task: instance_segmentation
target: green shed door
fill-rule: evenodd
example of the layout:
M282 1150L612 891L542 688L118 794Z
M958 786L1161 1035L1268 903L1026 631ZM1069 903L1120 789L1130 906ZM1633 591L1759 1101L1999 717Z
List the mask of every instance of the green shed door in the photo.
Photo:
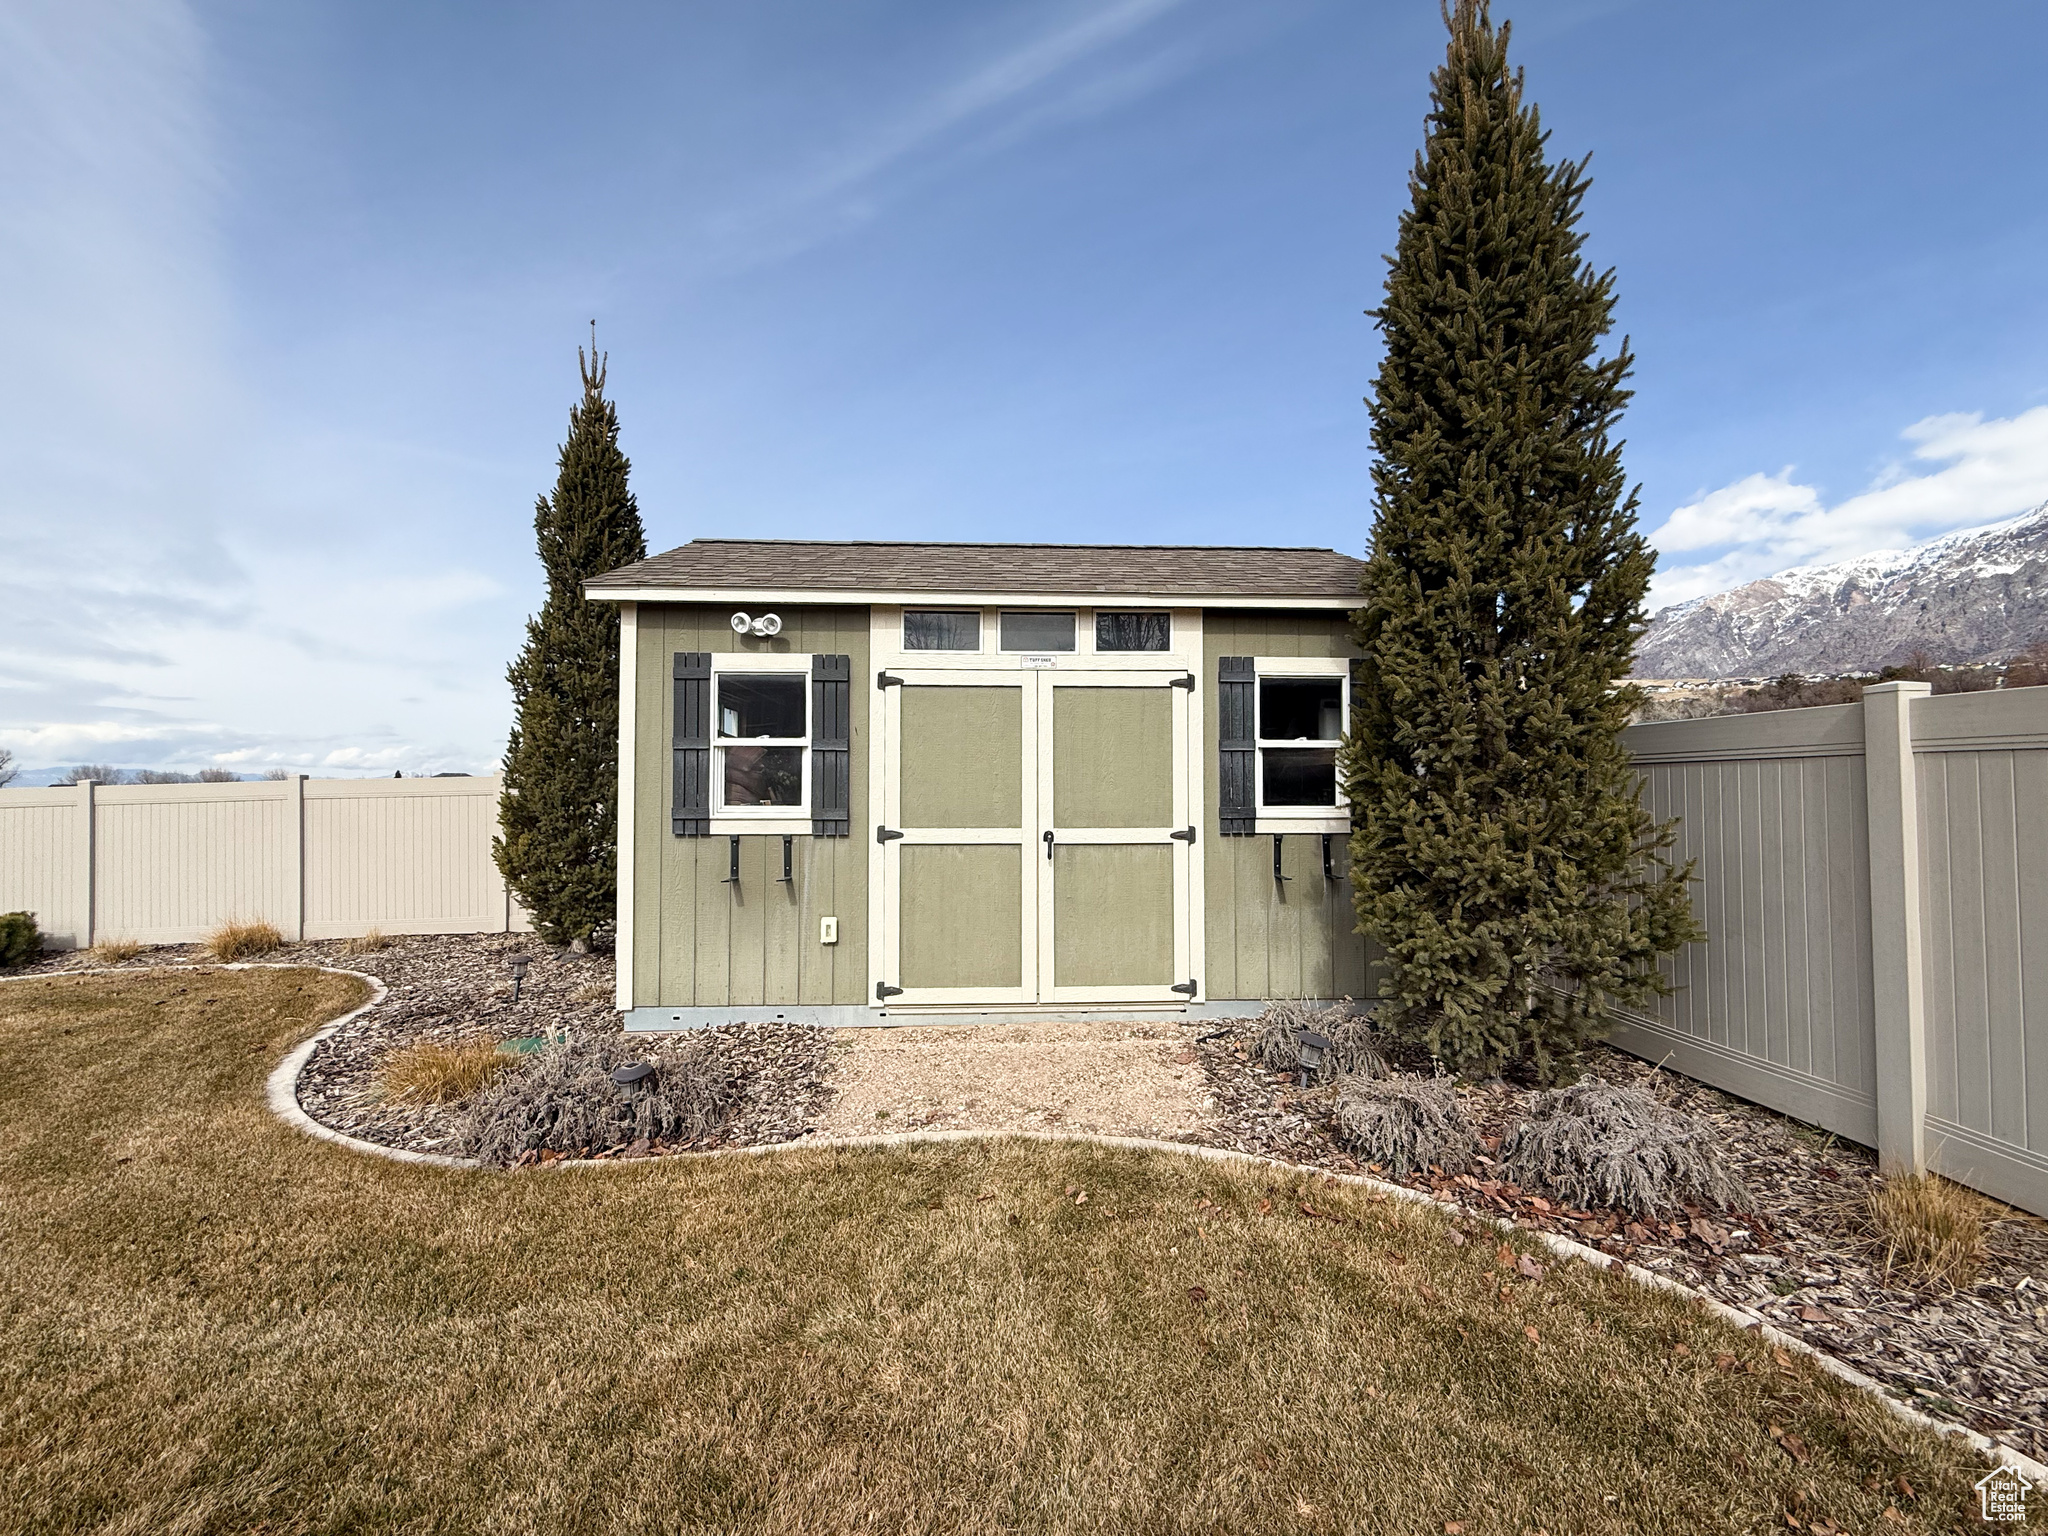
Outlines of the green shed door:
M1035 676L1017 671L902 670L882 693L884 815L882 829L883 1000L894 1005L1012 1006L1036 1002L1038 992L1038 870L1032 855L1038 785L1032 762L1039 702Z
M1188 728L1189 691L1176 685L1184 673L1121 671L1041 672L1037 763L1040 789L1038 995L1042 1003L1185 1002L1190 996L1192 902Z

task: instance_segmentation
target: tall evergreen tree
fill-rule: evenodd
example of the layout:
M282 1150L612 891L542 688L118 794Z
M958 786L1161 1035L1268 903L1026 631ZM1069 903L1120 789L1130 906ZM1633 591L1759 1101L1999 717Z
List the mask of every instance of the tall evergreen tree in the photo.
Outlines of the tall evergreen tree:
M500 836L492 846L500 871L549 943L585 940L615 917L619 701L619 625L616 605L586 601L581 587L585 579L646 557L646 544L638 506L628 484L629 461L619 448L617 410L604 395L607 360L596 353L594 333L590 358L578 350L583 397L572 410L553 495L538 500L534 524L549 591L539 614L528 621L526 644L508 671L517 713L504 761Z
M1655 959L1699 935L1685 887L1691 871L1670 866L1671 827L1651 820L1619 737L1640 697L1626 682L1653 563L1611 432L1629 396L1627 342L1605 360L1594 355L1611 326L1614 278L1581 261L1585 163L1545 161L1546 134L1507 60L1509 26L1493 26L1485 0L1455 0L1446 61L1432 76L1432 106L1376 321L1387 344L1372 405L1376 523L1354 629L1364 657L1343 768L1355 815L1352 870L1360 927L1386 949L1386 1010L1395 1027L1459 1068L1529 1061L1544 1075L1605 1027L1611 1004L1641 1002L1665 990Z

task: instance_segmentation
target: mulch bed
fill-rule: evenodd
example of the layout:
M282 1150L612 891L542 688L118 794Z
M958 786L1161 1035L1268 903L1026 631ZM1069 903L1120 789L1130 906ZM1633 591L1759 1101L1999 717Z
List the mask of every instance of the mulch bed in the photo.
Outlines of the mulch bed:
M1852 1213L1877 1174L1871 1151L1607 1048L1594 1049L1586 1067L1606 1081L1653 1084L1662 1098L1712 1123L1752 1193L1754 1209L1734 1214L1687 1208L1681 1219L1644 1225L1617 1211L1567 1209L1510 1183L1484 1158L1476 1173L1450 1178L1429 1170L1399 1181L1475 1211L1573 1238L1693 1287L1842 1359L1938 1416L1962 1422L2038 1459L2048 1459L2048 1222L2014 1211L1993 1225L1986 1268L1966 1291L1920 1291L1883 1279L1860 1240ZM295 944L270 959L311 961L378 976L389 996L321 1043L300 1078L301 1105L323 1124L381 1145L433 1152L454 1151L461 1108L395 1103L380 1092L379 1073L390 1052L417 1040L503 1039L565 1029L578 1037L621 1030L611 999L611 957L554 951L531 935L401 937L365 954L340 941ZM1214 1110L1211 1126L1182 1140L1259 1154L1311 1167L1393 1177L1352 1157L1329 1130L1330 1089L1304 1090L1246 1058L1250 1022L1187 1028ZM709 1139L688 1147L655 1145L630 1156L788 1142L811 1133L831 1093L829 1031L808 1026L738 1025L712 1031L728 1040L745 1101ZM1458 1090L1491 1145L1523 1114L1534 1090L1491 1081ZM196 945L145 950L128 967L213 964ZM48 956L32 969L59 972L94 964L86 955ZM516 952L532 962L516 1004L506 961Z
M1567 1236L1689 1285L1838 1357L1935 1415L1959 1421L2038 1459L2048 1459L2048 1222L2014 1210L1993 1224L1984 1272L1966 1291L1920 1291L1883 1279L1861 1239L1853 1215L1878 1171L1872 1151L1603 1046L1588 1054L1590 1073L1617 1083L1651 1084L1664 1100L1711 1123L1750 1189L1754 1209L1737 1214L1687 1208L1679 1220L1644 1225L1617 1211L1568 1209L1514 1185L1485 1157L1476 1172L1449 1178L1432 1169L1397 1181L1476 1211ZM1336 1171L1394 1177L1349 1155L1329 1129L1330 1088L1306 1090L1248 1060L1244 1033L1230 1026L1197 1043L1219 1118L1204 1142ZM1458 1090L1490 1151L1523 1114L1535 1090L1491 1081Z
M458 1156L465 1106L415 1103L386 1096L379 1079L391 1053L417 1042L497 1041L565 1032L573 1039L623 1032L613 1004L613 957L552 949L533 934L394 936L382 949L360 952L342 940L292 943L264 960L326 965L375 976L389 988L382 1002L340 1027L317 1047L298 1079L301 1108L334 1130L380 1146ZM808 1133L827 1097L827 1031L806 1025L742 1024L712 1029L743 1092L740 1104L710 1136L684 1146L662 1143L605 1154L636 1157L785 1142ZM120 968L217 964L197 945L150 948ZM60 971L94 966L89 954L47 956L34 969ZM515 1003L509 961L517 953L530 961Z

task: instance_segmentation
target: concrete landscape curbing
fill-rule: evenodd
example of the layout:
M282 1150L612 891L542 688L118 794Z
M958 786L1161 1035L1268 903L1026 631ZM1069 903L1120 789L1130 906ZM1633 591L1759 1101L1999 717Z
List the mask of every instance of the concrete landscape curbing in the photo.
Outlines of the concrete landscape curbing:
M1977 1451L2024 1474L2036 1487L2048 1486L2048 1465L1967 1427L1931 1416L1897 1399L1880 1382L1756 1316L1702 1294L1691 1287L1568 1238L1469 1210L1457 1203L1365 1175L1335 1173L1236 1150L1146 1138L1043 1131L970 1130L913 1131L820 1140L808 1140L635 1159L563 1159L541 1171L563 1173L725 1157L769 1155L801 1150L888 1149L920 1144L1011 1139L1178 1153L1216 1162L1235 1163L1301 1173L1487 1223L1504 1232L1521 1233L1557 1256L1620 1272L1636 1283L1685 1297L1709 1313L1778 1347L1808 1357L1829 1374L1877 1399L1900 1420L1941 1435L1958 1437ZM323 1040L385 999L387 989L377 978L341 968L276 962L237 962L218 965L219 969L310 968L365 981L372 989L371 999L327 1023L288 1054L266 1079L266 1100L274 1114L297 1130L345 1148L401 1163L482 1172L479 1161L385 1146L346 1135L314 1120L299 1106L296 1083L306 1063ZM65 975L106 974L120 968L68 970Z

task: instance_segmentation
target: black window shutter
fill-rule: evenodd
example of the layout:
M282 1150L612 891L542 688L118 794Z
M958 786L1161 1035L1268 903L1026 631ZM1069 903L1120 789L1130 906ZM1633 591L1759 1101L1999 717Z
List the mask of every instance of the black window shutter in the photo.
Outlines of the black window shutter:
M1255 832L1257 798L1255 725L1256 685L1254 657L1219 657L1218 672L1219 742L1219 807L1220 831L1223 836L1250 836Z
M672 829L675 836L697 837L709 835L711 762L711 653L674 653L673 766Z
M812 658L811 782L814 837L848 837L850 830L850 655L814 654Z

